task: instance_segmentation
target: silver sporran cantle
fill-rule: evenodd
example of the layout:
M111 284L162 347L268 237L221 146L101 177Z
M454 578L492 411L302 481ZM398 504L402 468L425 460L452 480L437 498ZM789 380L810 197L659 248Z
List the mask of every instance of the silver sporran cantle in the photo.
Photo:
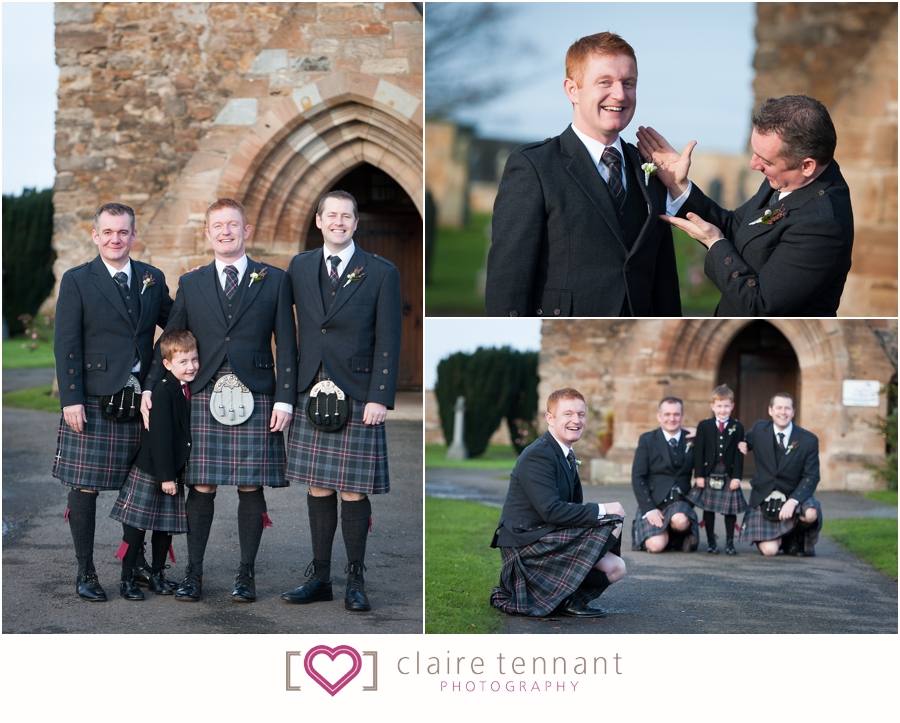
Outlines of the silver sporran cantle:
M217 380L210 398L210 412L216 421L227 426L235 426L247 421L253 413L254 407L253 393L233 374L226 374Z
M101 409L106 417L116 422L129 421L135 418L140 406L141 388L137 378L131 373L125 386L121 391L109 396L105 405Z
M310 390L306 408L307 419L312 426L321 431L332 432L342 429L348 420L349 414L349 407L346 395L333 381L326 379L314 385Z

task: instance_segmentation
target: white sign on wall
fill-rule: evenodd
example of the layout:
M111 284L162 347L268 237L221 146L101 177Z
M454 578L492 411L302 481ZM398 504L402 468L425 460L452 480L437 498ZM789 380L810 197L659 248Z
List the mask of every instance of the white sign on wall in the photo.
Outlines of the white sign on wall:
M879 391L882 385L879 381L869 380L843 380L842 399L843 406L852 407L879 407Z

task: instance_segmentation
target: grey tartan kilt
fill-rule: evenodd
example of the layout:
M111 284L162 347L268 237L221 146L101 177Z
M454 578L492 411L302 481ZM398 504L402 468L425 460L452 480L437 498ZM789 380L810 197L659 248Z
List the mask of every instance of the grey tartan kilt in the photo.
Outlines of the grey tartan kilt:
M148 473L134 465L114 504L109 516L113 519L133 527L144 530L161 531L177 534L188 532L184 498L184 487L179 476L177 493L173 495L163 494L160 483Z
M563 528L547 534L532 544L520 548L501 547L502 566L499 586L493 589L490 599L491 605L507 613L534 616L547 616L580 586L590 570L618 540L612 535L614 524L595 527Z
M720 490L714 490L709 487L708 478L705 487L701 488L694 485L687 496L687 500L694 505L702 509L727 515L737 515L747 510L747 503L741 489L729 490L727 481L724 488Z
M311 425L306 417L306 407L309 389L298 396L288 440L287 478L290 482L361 494L384 494L390 491L385 424L367 425L362 422L366 403L348 397L349 414L347 424L338 432L323 432ZM328 378L320 368L316 382Z
M57 445L57 452L51 475L60 480L65 486L94 490L117 490L122 487L131 469L131 463L138 449L142 427L140 413L132 421L114 422L101 413L101 397L87 396L84 404L87 421L80 435L70 429L61 413Z
M809 508L815 508L818 515L817 524L807 530L804 535L804 550L807 555L814 556L814 547L817 543L823 520L822 510L819 502L812 496L798 506L794 516L788 520L774 522L766 519L763 515L760 506L752 507L747 510L741 527L740 540L752 544L762 541L768 541L775 540L791 533L798 524L799 516L805 513Z
M192 443L190 460L184 475L184 483L189 486L200 485L230 485L283 487L288 485L284 475L285 459L284 436L282 432L270 432L269 427L273 406L273 396L253 392L254 410L247 422L234 426L226 426L215 421L209 409L209 403L216 380L232 372L227 358L203 390L193 395L190 404L190 420Z
M689 503L680 500L669 505L662 510L664 518L663 527L656 527L643 517L640 507L635 515L632 525L632 550L637 551L645 549L644 542L650 537L661 534L668 529L672 516L676 513L681 512L687 515L691 522L690 530L684 533L669 530L670 545L666 549L678 549L683 552L692 552L697 549L699 542L699 526L697 516Z

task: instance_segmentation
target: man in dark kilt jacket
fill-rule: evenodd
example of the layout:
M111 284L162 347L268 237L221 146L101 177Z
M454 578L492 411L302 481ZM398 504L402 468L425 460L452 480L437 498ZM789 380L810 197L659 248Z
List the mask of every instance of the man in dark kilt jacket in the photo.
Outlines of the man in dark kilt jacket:
M308 486L307 501L313 556L303 585L281 596L287 603L304 604L333 600L331 565L333 539L337 528L337 491L341 498L341 527L348 563L344 605L349 611L369 611L370 605L364 586L364 560L372 510L369 495L390 492L384 420L388 409L393 408L397 382L401 327L401 301L399 271L391 262L362 250L352 240L359 221L356 199L345 191L331 191L320 199L315 220L324 237L324 249L304 252L294 257L289 266L286 286L296 310L299 345L296 380L298 410L291 427L288 444L287 479ZM339 430L318 427L306 415L311 390L328 379L346 395L347 421Z
M794 400L790 394L779 392L771 398L768 411L772 421L758 420L746 435L746 449L754 451L757 474L750 480L751 492L741 531L741 540L757 545L762 555L773 556L784 546L787 554L813 556L822 522L821 504L813 497L819 478L818 438L813 434L793 424ZM763 513L767 498L774 493L787 497L775 521L767 519Z
M54 347L62 413L53 475L69 488L67 515L78 565L76 592L89 601L106 601L106 594L98 580L93 561L96 503L100 490L120 490L130 470L140 439L139 400L123 410L118 422L103 414L112 396L118 400L133 376L142 385L150 367L156 327L166 325L172 305L164 274L156 268L129 258L130 250L136 238L134 210L127 206L110 202L96 212L92 237L100 253L94 260L67 271L61 280L57 303Z
M191 433L194 448L183 481L190 489L186 503L188 560L185 576L176 592L176 600L194 602L202 596L203 561L214 514L214 499L219 485L238 486L238 528L241 558L231 598L234 603L256 601L255 562L264 528L270 524L263 487L287 487L284 472L285 455L283 433L293 414L296 338L287 287L282 285L283 271L248 258L244 246L251 233L243 205L227 197L214 202L207 210L205 234L215 254L214 262L182 276L167 327L191 330L198 342L200 369L191 385ZM252 395L252 411L246 421L230 425L214 419L209 403L218 381L230 375L222 384L240 382ZM149 390L164 374L158 344L153 369L148 376ZM150 396L145 392L142 410L149 414ZM271 354L274 334L276 358Z
M627 569L620 555L620 538L625 509L618 503L584 503L577 461L571 445L583 435L586 409L584 397L576 389L564 388L554 392L548 397L546 418L549 430L521 453L511 474L507 497L490 547L501 547L502 563L500 583L491 593L490 604L509 614L543 616L555 612L568 617L603 617L605 612L588 604L624 576Z
M686 432L681 427L683 416L683 401L674 397L666 397L658 405L657 419L661 427L640 436L632 468L632 486L640 509L632 525L632 549L658 553L670 548L692 553L697 549L699 538L699 526L692 505L684 499L689 494L693 468L692 440L687 440Z

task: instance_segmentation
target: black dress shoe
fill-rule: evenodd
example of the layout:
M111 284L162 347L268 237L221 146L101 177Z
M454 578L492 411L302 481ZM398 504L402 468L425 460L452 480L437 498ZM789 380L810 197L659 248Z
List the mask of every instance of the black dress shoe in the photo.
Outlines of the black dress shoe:
M145 587L149 587L149 580L152 573L152 570L146 559L146 542L142 544L135 562L134 575L136 584Z
M727 540L725 547L725 553L728 555L736 555L737 553L732 540Z
M717 545L717 536L711 534L708 537L708 548L707 552L710 554L720 554Z
M371 607L364 586L364 580L362 571L366 568L359 563L350 563L345 570L348 574L344 603L347 610L361 612L370 611Z
M785 549L785 554L795 556L804 556L803 545L803 539L802 535L793 534L788 539Z
M322 601L329 601L333 600L333 590L331 581L326 582L315 576L312 576L301 586L291 591L282 594L281 599L289 603L300 604L307 604Z
M585 618L592 617L603 617L607 614L603 610L589 607L573 597L567 599L557 608L556 613L562 616L569 617Z
M135 580L134 570L132 569L127 575L122 578L118 584L119 593L121 597L127 600L145 600L144 594L140 589Z
M95 572L88 572L76 577L76 590L78 595L83 598L92 602L101 601L106 601L107 597L105 592L101 585Z
M231 597L232 602L245 602L247 603L256 601L256 594L254 574L254 570L252 565L242 564L235 579L233 591Z
M166 579L164 574L164 570L160 570L157 572L152 572L149 577L147 585L149 592L159 595L174 595L174 589ZM137 582L137 574L135 578Z
M200 600L202 593L202 573L195 573L189 567L184 578L175 592L175 597L176 601L180 601L195 602Z

